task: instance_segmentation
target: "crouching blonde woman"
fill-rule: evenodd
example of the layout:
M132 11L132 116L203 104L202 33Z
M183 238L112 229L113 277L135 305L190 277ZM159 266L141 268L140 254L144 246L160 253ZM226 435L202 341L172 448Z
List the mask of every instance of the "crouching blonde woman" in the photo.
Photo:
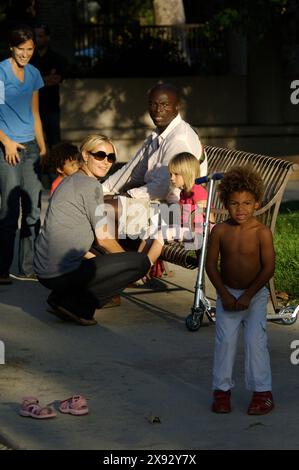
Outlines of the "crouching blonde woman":
M35 271L40 282L51 291L48 300L54 314L65 321L72 321L85 326L97 324L94 318L95 310L104 306L111 297L117 294L131 283L139 279L147 273L151 265L150 259L143 253L125 252L115 239L108 236L101 236L108 231L102 229L106 222L102 186L100 181L107 173L116 159L116 150L114 144L108 137L100 135L90 135L85 138L79 148L84 162L78 172L64 179L51 198L43 226L37 241L34 262ZM107 253L94 255L90 250L95 241Z

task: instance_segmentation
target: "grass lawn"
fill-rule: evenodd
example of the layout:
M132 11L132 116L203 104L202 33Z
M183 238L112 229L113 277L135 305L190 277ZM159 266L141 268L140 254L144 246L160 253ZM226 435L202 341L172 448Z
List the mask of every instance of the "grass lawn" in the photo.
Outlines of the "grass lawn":
M288 202L282 203L277 220L274 238L276 257L275 286L277 291L287 292L290 298L290 303L299 303L299 201L290 201Z

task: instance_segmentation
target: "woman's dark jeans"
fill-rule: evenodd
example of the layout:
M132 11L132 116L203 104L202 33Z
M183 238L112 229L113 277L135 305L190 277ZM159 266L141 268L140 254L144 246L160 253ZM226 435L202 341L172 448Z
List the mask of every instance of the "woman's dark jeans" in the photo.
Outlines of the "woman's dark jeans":
M147 256L143 253L129 252L124 253L106 254L100 254L95 257L88 260L83 260L81 264L77 270L57 277L48 279L37 277L44 286L53 291L50 297L55 304L63 307L82 318L89 319L93 318L96 309L104 306L111 297L119 293L131 283L143 277L150 270L150 262Z
M15 166L9 165L4 158L4 148L0 145L0 190L1 198L0 221L0 274L8 274L13 261L15 237L18 226L18 220L20 212L20 200L22 211L19 251L19 270L21 274L28 275L33 274L33 253L35 240L40 228L40 194L41 190L40 173L40 159L39 150L36 141L22 143L27 147L18 151L21 159L19 163Z

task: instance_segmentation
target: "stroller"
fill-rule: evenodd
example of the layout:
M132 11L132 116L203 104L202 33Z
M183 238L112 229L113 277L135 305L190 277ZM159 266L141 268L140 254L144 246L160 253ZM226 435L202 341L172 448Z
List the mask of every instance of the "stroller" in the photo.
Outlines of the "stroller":
M201 251L198 263L198 269L195 287L194 302L190 313L185 320L187 329L191 331L196 331L201 327L204 314L205 314L211 323L215 323L216 319L215 313L216 315L215 307L212 307L209 300L205 295L204 288L204 281L205 265L209 228L209 221L212 203L212 199L214 186L217 181L222 179L224 175L223 173L214 173L214 174L195 179L196 184L208 183L208 196L205 219L203 226L203 239ZM278 322L285 325L291 325L296 322L299 311L299 305L295 306L287 306L282 308L277 312L273 314L267 314L267 320Z

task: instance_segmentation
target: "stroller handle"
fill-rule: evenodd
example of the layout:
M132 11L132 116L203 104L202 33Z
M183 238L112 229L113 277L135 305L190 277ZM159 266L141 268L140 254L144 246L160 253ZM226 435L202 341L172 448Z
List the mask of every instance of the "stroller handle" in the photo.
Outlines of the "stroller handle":
M213 181L220 180L224 177L224 173L215 173L206 176L195 179L195 184L200 185L198 184L207 183L211 180L215 180Z

